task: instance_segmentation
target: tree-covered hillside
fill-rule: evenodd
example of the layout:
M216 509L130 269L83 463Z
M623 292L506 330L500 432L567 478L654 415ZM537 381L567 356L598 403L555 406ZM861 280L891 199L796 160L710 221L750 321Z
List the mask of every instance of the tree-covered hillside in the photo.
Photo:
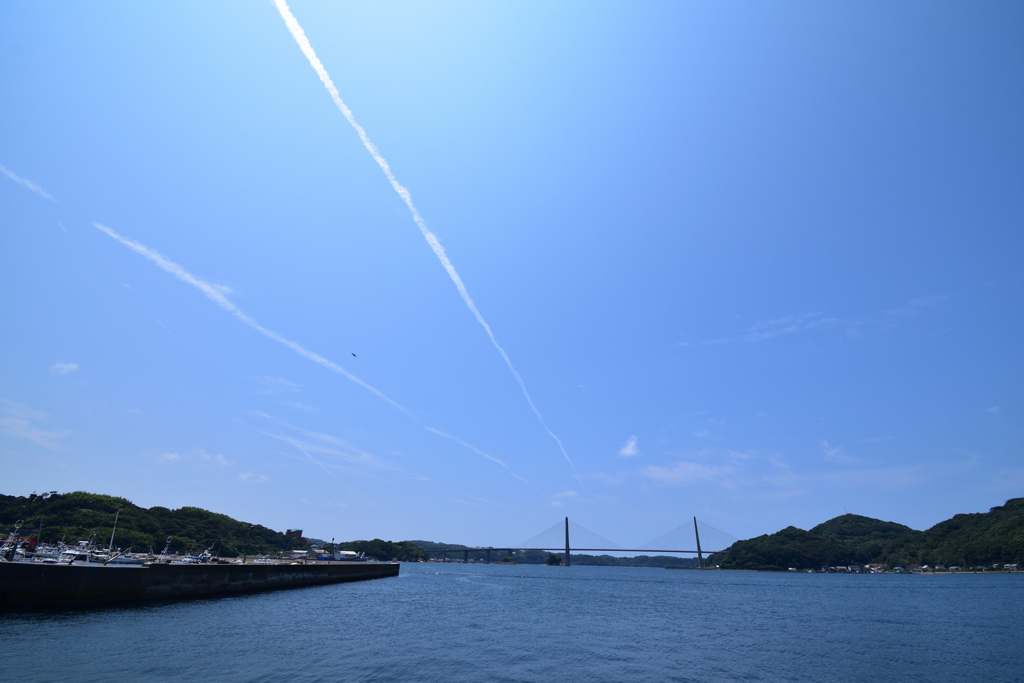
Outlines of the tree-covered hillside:
M850 545L826 536L816 534L791 526L776 533L736 542L726 552L713 555L709 558L709 564L728 569L775 570L793 567L800 569L851 564L856 561L856 552Z
M427 561L429 559L427 553L413 542L407 541L398 542L386 541L379 539L374 539L369 541L361 540L336 544L339 550L353 551L361 553L365 553L366 557L380 561L390 561L395 560L405 562Z
M889 522L854 514L844 514L822 523L810 529L812 533L831 537L837 540L847 542L859 542L875 540L892 540L913 529L907 526L893 522Z
M1024 562L1024 498L1007 500L1005 505L991 508L988 513L959 514L922 532L912 531L890 544L882 556L882 561L890 565L923 564L933 565L937 564L967 566L991 564L997 562Z
M173 536L170 552L200 551L215 543L218 554L229 557L245 554L271 553L305 547L304 543L261 525L251 525L224 515L193 507L184 507L173 510L164 507L142 508L123 498L82 492L51 495L46 499L0 495L0 529L9 534L17 520L24 520L20 536L36 536L42 520L42 541L52 543L62 540L70 544L95 537L97 543L105 546L110 540L115 514L120 509L114 540L114 547L131 547L143 553L151 547L157 552L162 550L168 536Z
M1024 497L1007 501L1005 505L991 508L988 513L960 514L925 531L917 531L900 524L849 514L834 518L807 531L793 527L775 533L736 543L725 552L711 557L709 563L732 569L784 570L791 567L806 569L840 565L879 563L890 567L914 564L924 565L971 566L1024 561Z
M200 551L216 543L215 551L225 557L274 553L309 547L304 542L260 525L255 525L195 507L184 507L172 510L163 507L141 508L125 498L82 492L75 492L42 498L19 497L0 495L0 529L6 537L18 520L24 521L19 536L36 537L42 519L42 541L52 543L62 540L70 544L95 537L95 543L106 546L110 540L115 513L119 510L114 541L114 547L133 547L136 551L163 550L168 536L173 536L169 552ZM380 560L418 561L427 559L426 552L411 542L396 543L376 539L369 541L355 541L337 544L337 549L364 552L368 558Z

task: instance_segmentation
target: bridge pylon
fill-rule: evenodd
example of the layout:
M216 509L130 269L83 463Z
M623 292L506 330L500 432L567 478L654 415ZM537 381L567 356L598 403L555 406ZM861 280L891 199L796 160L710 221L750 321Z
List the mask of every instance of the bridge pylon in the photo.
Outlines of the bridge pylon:
M570 555L569 524L568 517L565 517L565 559L564 566L571 566Z

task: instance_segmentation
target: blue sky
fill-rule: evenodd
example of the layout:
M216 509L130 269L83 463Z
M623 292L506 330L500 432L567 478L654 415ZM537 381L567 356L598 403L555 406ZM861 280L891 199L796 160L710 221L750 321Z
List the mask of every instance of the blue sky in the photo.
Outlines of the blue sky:
M413 201L521 377L550 435L384 174L323 86L273 3L0 5L0 165L0 458L4 494L81 489L127 496L139 505L196 505L276 528L299 527L319 537L425 539L495 545L522 541L565 517L624 545L644 542L696 517L738 537L815 524L847 510L925 528L958 512L981 511L1024 493L1021 338L1024 157L1024 9L1017 3L617 3L314 3L295 0L290 7L339 93Z

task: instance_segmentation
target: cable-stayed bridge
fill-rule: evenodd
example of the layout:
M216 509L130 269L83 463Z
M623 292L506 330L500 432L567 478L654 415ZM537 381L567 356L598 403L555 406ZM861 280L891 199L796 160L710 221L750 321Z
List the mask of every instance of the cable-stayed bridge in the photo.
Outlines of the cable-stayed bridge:
M504 551L510 554L514 551L564 551L564 565L569 566L571 552L602 552L692 554L698 556L698 563L702 568L704 556L725 550L739 539L694 518L692 524L688 522L647 542L631 547L620 545L566 518L547 529L521 543L509 546L493 546L488 548L442 547L427 550L428 554L440 553L444 561L448 554L463 553L467 560L470 552L486 552L489 561L491 551Z

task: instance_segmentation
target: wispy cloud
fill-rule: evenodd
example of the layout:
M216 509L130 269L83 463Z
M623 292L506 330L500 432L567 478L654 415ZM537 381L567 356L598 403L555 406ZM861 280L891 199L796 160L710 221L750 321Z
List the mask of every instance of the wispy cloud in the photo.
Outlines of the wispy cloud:
M886 316L897 317L901 317L917 315L926 309L934 306L948 299L948 297L941 295L915 298L903 305L888 309L884 312Z
M624 475L621 473L609 474L602 471L597 471L595 472L585 473L580 476L589 479L594 479L610 485L619 485L623 483L624 479Z
M265 327L243 312L228 299L229 288L211 283L194 276L178 264L136 241L123 237L110 228L94 222L93 226L132 250L153 262L162 269L198 289L212 301L250 327L267 337L285 346L305 358L343 376L372 393L409 416L414 417L411 412L374 387L354 375L335 363L319 355Z
M12 171L0 164L0 172L7 176L11 180L22 185L31 191L49 200L59 204L61 202L52 196L35 183L19 176Z
M465 286L435 234L431 231L413 203L409 190L398 182L386 160L369 138L365 131L356 121L353 114L342 99L327 71L317 56L303 30L290 10L285 0L274 1L289 31L327 90L336 106L357 133L364 146L382 170L393 188L406 205L423 236L455 285L465 304L485 331L520 387L525 398L541 425L554 441L578 478L578 474L560 439L547 425L541 413L532 400L524 381L513 365L507 353L498 343L492 330L469 295Z
M161 464L172 465L187 461L193 463L197 463L199 469L206 469L212 464L222 467L231 467L234 463L220 454L211 454L200 448L187 451L184 455L177 452L166 452L162 453L156 457L156 461Z
M822 313L814 313L801 315L793 315L758 323L746 331L725 337L704 341L703 345L713 345L737 342L757 342L775 337L813 329L818 327L837 324L840 320Z
M221 454L210 454L201 449L199 449L197 453L199 460L205 463L212 463L222 467L227 467L233 465L234 463L228 460Z
M496 504L471 496L466 496L474 501L470 501L444 496L446 500L464 505L481 508L488 508L496 505ZM477 501L479 502L472 502Z
M427 427L427 430L440 436L454 440L461 445L498 464L506 468L509 467L505 462L480 450L468 443L456 437L439 430L432 427Z
M298 392L301 390L300 386L288 380L281 378L267 376L253 377L253 379L264 387L259 392L264 394L291 393Z
M468 449L488 459L505 468L511 476L531 486L533 486L528 480L512 471L507 464L503 461L477 448L471 444L457 437L429 426L425 428L431 432L440 436L451 439Z
M830 462L844 464L854 464L859 463L862 461L847 455L843 451L843 447L831 447L827 441L823 440L821 443L823 454L823 459Z
M285 401L283 405L300 410L307 412L318 412L319 408L313 406L309 406L298 402L289 402Z
M928 297L921 297L910 300L903 305L890 308L864 317L846 318L833 315L821 311L811 313L791 315L757 323L745 330L727 336L703 341L702 345L714 345L732 343L754 343L781 336L810 331L821 328L838 328L844 330L848 335L856 336L862 328L874 325L881 326L894 324L898 319L918 315L930 308L946 300L948 297L937 295Z
M295 448L301 452L313 463L321 468L326 473L333 478L337 479L336 475L332 472L322 463L317 460L306 450L294 440L285 435L278 430L279 435L285 440L292 444Z
M243 472L238 475L238 479L243 482L250 483L264 483L270 479L267 475L260 474L258 475L252 472Z
M732 466L705 465L688 461L680 461L671 467L651 465L644 468L640 471L641 475L664 483L676 485L689 485L699 483L716 481L735 472L736 468Z
M335 435L308 430L290 423L286 420L267 414L258 410L254 415L271 424L273 431L257 429L257 432L274 439L286 442L301 452L305 459L323 469L342 470L350 474L370 475L375 471L381 475L390 472L425 481L425 476L407 470L396 464L369 452ZM328 458L314 457L313 453Z
M291 430L301 432L305 438L285 435L280 428L275 427L275 432L259 431L263 435L289 443L303 454L311 462L322 469L337 468L337 464L325 462L314 457L311 453L334 456L332 459L363 468L382 471L409 474L418 478L422 478L405 470L392 462L374 455L333 435L311 432L292 427Z
M636 436L631 436L624 445L620 448L618 453L619 457L636 457L641 455L638 447Z
M52 430L40 428L37 423L46 419L47 415L23 405L0 399L0 432L30 441L46 448L55 449L59 447L59 441L72 433L70 430Z
M57 362L52 365L50 369L51 373L59 375L65 375L77 371L79 368L78 364L71 362L67 363Z

